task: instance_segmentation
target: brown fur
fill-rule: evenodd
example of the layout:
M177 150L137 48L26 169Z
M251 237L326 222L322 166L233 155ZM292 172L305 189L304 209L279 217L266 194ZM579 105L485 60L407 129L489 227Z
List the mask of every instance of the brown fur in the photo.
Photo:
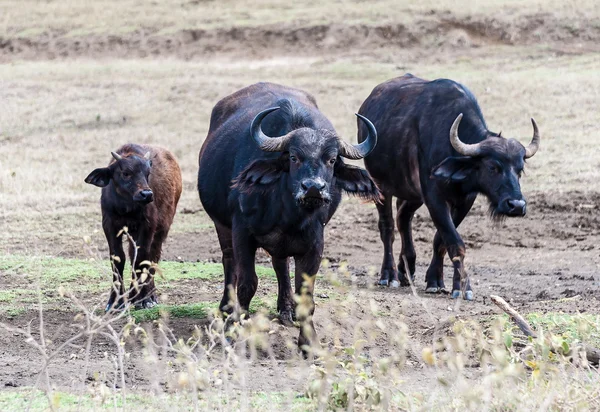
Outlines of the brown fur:
M177 206L182 190L182 181L180 168L173 155L164 148L148 145L127 144L115 151L123 160L111 160L108 168L97 169L86 178L86 182L103 187L101 200L103 221L103 227L109 246L111 256L119 257L114 262L114 282L118 285L118 290L113 287L106 310L112 309L113 305L122 306L124 293L123 278L125 256L121 238L117 235L126 226L137 247L137 255L131 243L129 251L130 259L135 261L136 276L138 284L144 284L141 288L130 287L128 298L138 306L150 307L157 303L153 276L143 283L139 278L142 269L146 269L153 275L155 270L148 266L146 262L158 263L161 257L162 245L167 236L175 215ZM152 190L152 201L145 203L133 201L132 194ZM123 180L124 172L130 172L131 176L128 180ZM149 152L149 159L144 158Z

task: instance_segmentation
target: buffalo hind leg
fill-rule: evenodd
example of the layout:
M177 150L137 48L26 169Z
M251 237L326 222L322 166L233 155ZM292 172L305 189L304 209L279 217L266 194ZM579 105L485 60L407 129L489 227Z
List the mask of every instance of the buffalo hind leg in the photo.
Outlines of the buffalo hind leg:
M431 262L426 273L426 293L447 293L445 286L443 274L443 266L446 249L439 231L437 231L434 237L433 244L433 254Z
M292 325L295 317L295 303L292 294L291 282L289 274L289 258L280 258L272 257L272 264L277 276L278 284L278 293L277 308L281 322L286 325Z
M422 202L410 202L406 200L397 199L397 222L398 230L400 234L402 243L402 247L399 259L398 269L401 286L410 286L410 282L414 281L414 277L416 262L416 255L412 235L412 229L411 225L414 214L417 209L421 207ZM408 263L408 269L404 266ZM408 274L411 276L409 281Z
M379 284L385 286L398 287L400 284L398 277L398 272L395 265L393 253L394 231L394 220L392 210L392 195L388 194L383 194L383 198L382 202L377 204L377 208L379 216L378 228L379 228L380 235L384 248L384 255L381 270Z
M235 263L233 249L232 233L231 229L215 222L219 242L222 253L222 261L224 272L224 292L219 307L220 312L232 314L235 303L236 298L235 291L237 284L237 278L235 270Z

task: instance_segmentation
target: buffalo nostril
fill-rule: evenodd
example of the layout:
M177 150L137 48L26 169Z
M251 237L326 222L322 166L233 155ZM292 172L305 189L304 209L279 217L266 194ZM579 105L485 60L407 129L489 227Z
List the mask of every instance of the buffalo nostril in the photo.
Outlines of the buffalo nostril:
M526 206L526 202L523 200L508 199L510 200L507 200L507 204L510 212L517 214L517 213L520 214L524 215L525 214Z
M316 179L314 180L310 179L306 179L301 182L301 188L305 191L311 189L319 191L323 190L326 186L326 183L321 179Z
M147 201L151 201L153 198L153 192L150 190L143 190L140 194L142 199Z

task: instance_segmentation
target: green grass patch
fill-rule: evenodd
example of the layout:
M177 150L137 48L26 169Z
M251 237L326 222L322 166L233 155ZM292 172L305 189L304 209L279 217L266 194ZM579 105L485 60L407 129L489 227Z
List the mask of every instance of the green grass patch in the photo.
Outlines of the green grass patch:
M203 302L199 303L176 305L161 305L161 304L149 309L132 310L131 315L135 321L139 323L153 321L157 320L164 316L175 318L186 318L203 319L207 317L211 309L211 305L207 303Z
M600 315L594 314L568 314L560 312L550 312L545 314L539 313L530 313L525 317L536 331L542 330L547 331L553 334L562 336L567 342L571 343L576 341L585 343L595 347L600 347Z
M218 302L200 302L198 303L176 305L164 305L160 304L150 309L140 309L131 311L131 315L135 321L139 323L144 322L148 322L157 320L164 316L171 318L181 318L204 319L213 311L218 308ZM274 301L267 301L255 296L251 303L249 310L250 314L254 314L263 309L271 316L277 316L276 305Z
M569 314L561 312L554 312L542 313L535 312L523 315L531 326L534 331L546 333L561 337L568 343L582 342L595 347L600 347L600 315L596 314ZM506 332L510 331L517 334L521 333L513 321L509 319L508 315L502 315L502 317ZM495 317L482 321L490 325Z
M193 410L193 401L189 393L152 395L141 393L131 393L126 396L126 404L125 406L119 393L114 399L111 395L104 398L87 394L79 396L73 393L61 392L53 392L52 397L52 403L53 409L65 411L110 410L126 408L130 411L161 410ZM239 393L222 396L217 391L206 394L201 394L197 404L203 410L209 410L216 407L228 406L224 409L237 410L242 406L240 398L245 397L253 410L276 410L291 407L291 411L299 411L314 410L314 405L312 401L303 397L296 397L292 394L258 392L250 394ZM23 389L0 392L0 411L15 411L19 410L42 411L50 410L48 399L44 393L32 388L23 388Z
M64 303L65 299L61 298L56 290L61 286L79 295L104 293L110 288L112 277L109 260L95 260L71 259L47 257L32 257L13 255L0 256L0 274L9 284L17 286L0 291L0 310L12 309L19 304L31 305L38 303L38 283L41 290L43 304ZM170 289L179 287L180 280L189 280L222 281L223 275L222 263L183 262L164 261L159 264L160 269L156 278L157 288L162 289ZM270 268L256 266L257 275L261 278L276 279L275 272ZM129 265L126 265L126 273L130 272Z

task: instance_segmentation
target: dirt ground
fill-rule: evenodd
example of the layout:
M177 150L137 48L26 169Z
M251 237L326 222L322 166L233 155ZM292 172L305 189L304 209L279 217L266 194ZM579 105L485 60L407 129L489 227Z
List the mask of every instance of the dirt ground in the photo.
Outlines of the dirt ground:
M445 12L433 12L412 25L385 26L328 24L292 29L281 22L266 28L196 29L169 35L149 35L139 31L121 36L100 35L66 36L51 31L36 37L9 36L0 40L0 59L3 63L0 96L7 104L0 144L2 224L0 238L1 254L79 258L90 257L82 238L90 235L93 253L103 256L108 252L100 230L98 193L82 184L88 169L106 163L108 150L135 136L173 147L184 168L184 193L172 233L164 247L164 261L219 262L221 257L215 232L194 191L197 154L206 132L210 104L244 84L271 75L283 83L305 64L306 68L297 81L324 101L324 111L332 114L350 140L355 139L349 116L376 83L422 64L430 74L453 70L467 82L472 74L453 67L453 62L482 69L488 78L472 76L473 87L492 123L499 124L502 116L513 117L536 100L548 131L524 181L524 193L529 202L527 217L494 223L487 217L485 200L480 198L459 230L467 246L467 263L475 295L474 302L453 301L446 295L424 295L424 275L431 256L434 227L424 206L416 214L413 225L417 256L416 297L409 288L390 289L375 286L382 257L375 207L353 199L345 199L327 228L325 257L331 270L347 264L350 275L344 279L347 296L322 279L317 280L316 328L324 348L351 343L362 333L357 325L375 322L369 308L375 302L386 328L367 344L367 352L373 357L393 349L393 326L399 319L407 324L410 338L408 360L403 373L405 390L422 390L437 381L437 372L424 366L420 356L422 347L432 344L432 331L452 318L483 319L500 312L488 300L491 293L502 296L521 312L600 313L600 186L597 179L600 162L595 152L561 165L566 149L580 150L593 140L597 125L598 73L585 77L598 68L599 27L595 13L580 21L576 31L552 13L521 16L513 21L476 16L466 20ZM272 322L271 354L250 365L241 390L269 392L303 392L309 370L293 346L298 331ZM40 362L35 349L14 334L0 331L0 387L11 388L36 385ZM497 81L508 83L511 70L520 70L523 61L536 65L540 73L554 63L570 88L585 87L578 102L566 100L558 89L547 89L545 81L555 75L540 75L521 96L509 88L485 94L494 82L499 60L507 73ZM166 371L155 371L133 339L126 372L127 386L134 390L164 390ZM85 360L67 350L54 361L50 376L58 389L84 391L88 381L80 376ZM170 304L220 299L221 281L187 281L167 298ZM45 312L46 333L54 343L67 340L76 330L75 311L51 310ZM111 373L113 366L105 354L108 343L100 338L92 345L91 358L94 370ZM168 323L176 336L190 337L196 325L209 322L177 318ZM38 315L33 309L1 321L22 327L31 321L35 332ZM277 290L274 281L261 281L257 297L273 297ZM163 95L153 95L164 71L173 68ZM1 276L0 290L17 286L18 279ZM527 115L522 115L514 128L527 137ZM521 102L515 107L497 100L504 94ZM587 110L581 114L563 112L575 104ZM258 264L269 266L268 256L259 253ZM161 104L182 107L175 112L156 107ZM218 67L202 62L212 58L223 59ZM572 61L576 69L577 79L568 76ZM173 78L182 75L186 82L178 85ZM451 270L446 267L446 284L450 284ZM155 106L144 106L143 101L155 99ZM89 68L96 60L103 70ZM513 60L499 58L505 50ZM334 106L349 96L338 111ZM86 101L86 92L98 92ZM56 180L62 189L52 190ZM396 257L401 248L397 238Z
M374 286L382 253L377 230L377 217L373 207L353 200L346 200L328 227L326 257L333 269L343 261L348 262L351 277L345 280L351 285L348 293L354 295L356 304L348 315L340 318L338 299L327 297L333 288L322 280L317 282L317 309L315 320L320 339L325 347L338 341L350 345L359 333L348 326L373 320L368 309L370 299L374 300L385 315L382 319L386 323L402 318L409 327L411 354L404 372L407 379L404 390L421 390L437 379L436 373L424 367L420 358L421 348L432 343L432 328L456 317L479 319L499 313L489 300L489 295L497 294L511 302L522 313L537 312L600 313L598 297L600 292L599 257L595 248L600 239L600 222L595 211L600 205L600 195L574 192L562 196L530 195L530 212L527 217L493 225L486 216L484 201L477 205L460 229L468 248L468 265L476 297L474 302L454 302L446 295L424 295L424 275L428 263L434 229L425 209L418 211L414 223L418 264L416 273L418 297L413 296L410 288L391 289ZM276 362L265 360L252 365L251 378L242 386L251 391L304 391L308 370L304 361L296 360L297 366L290 369L290 360L297 356L293 343L298 330L273 324L274 332L271 344ZM16 336L4 333L0 337L1 346L0 355L4 365L0 371L0 379L6 387L31 386L36 382L39 363L34 349ZM165 248L165 260L218 261L221 257L213 231L172 236ZM221 288L220 281L201 284L197 281L185 281L178 293L169 295L169 304L187 303L207 299L218 300ZM57 359L52 369L52 380L61 388L81 388L80 376L72 374L83 367L84 360L67 352ZM143 354L134 350L127 369L127 382L131 388L142 390L154 387L157 374L146 365ZM51 341L62 342L74 334L73 312L46 311L45 322ZM104 353L108 343L100 339L95 342L91 356L93 370L110 371L112 366ZM196 324L208 324L190 319L171 319L170 325L176 336L190 337ZM383 332L376 342L370 343L370 354L385 353L388 341L393 337ZM32 320L36 324L37 315L34 310L9 321L21 326ZM276 285L272 282L259 285L258 297L274 296ZM260 254L257 262L268 266L268 257ZM451 270L446 267L446 282L450 282ZM288 373L289 379L272 379Z

